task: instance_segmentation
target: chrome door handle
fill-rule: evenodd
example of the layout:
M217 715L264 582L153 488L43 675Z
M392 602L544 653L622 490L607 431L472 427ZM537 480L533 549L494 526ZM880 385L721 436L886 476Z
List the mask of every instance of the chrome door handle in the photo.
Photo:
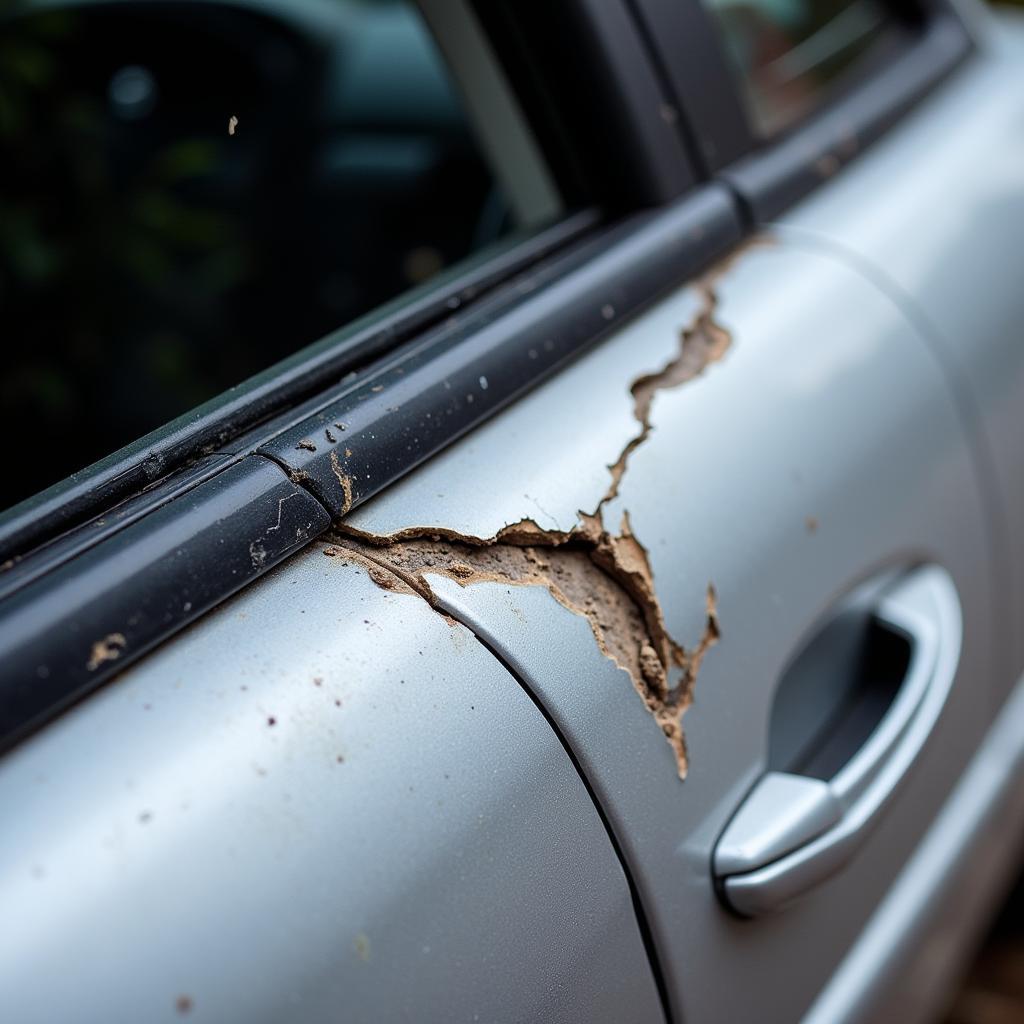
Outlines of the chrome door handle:
M724 830L713 852L713 871L717 889L726 903L742 915L753 916L775 909L820 882L842 867L866 840L923 747L941 711L953 681L959 659L962 631L960 606L952 578L936 565L915 569L884 590L870 611L874 623L906 641L911 649L902 681L886 711L857 751L828 780L774 769L761 777Z

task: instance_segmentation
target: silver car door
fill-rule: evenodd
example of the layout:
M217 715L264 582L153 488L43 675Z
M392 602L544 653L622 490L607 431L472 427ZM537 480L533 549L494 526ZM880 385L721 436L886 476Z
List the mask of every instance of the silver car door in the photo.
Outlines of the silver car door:
M605 345L347 519L338 540L395 569L494 648L541 701L577 755L633 870L673 1012L686 1021L798 1020L838 965L955 783L988 724L994 697L993 569L980 483L953 391L939 361L888 295L822 249L783 233L747 248L620 329ZM848 763L802 773L790 763L791 747L838 735ZM747 797L746 823L761 821L714 880L716 846ZM761 799L769 772L797 787L794 801ZM889 636L879 663L864 646L876 628ZM873 704L872 686L888 676L891 703ZM816 673L783 685L817 650ZM840 728L859 715L860 734Z
M895 296L958 383L960 404L976 438L976 457L992 500L1001 599L995 609L999 633L998 696L1003 699L1024 673L1024 448L1024 309L1019 248L1024 225L1024 20L1016 11L994 14L971 7L979 51L963 69L857 163L856 168L780 218L781 222L830 246Z

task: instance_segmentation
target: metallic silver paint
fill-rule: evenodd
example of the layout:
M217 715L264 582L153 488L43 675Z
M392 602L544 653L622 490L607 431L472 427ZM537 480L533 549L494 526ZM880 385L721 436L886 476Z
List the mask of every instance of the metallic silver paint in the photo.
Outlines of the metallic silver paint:
M9 810L0 845L0 1000L5 1018L24 1024L69 1021L131 1023L180 1020L179 999L195 1021L407 1021L661 1020L661 1011L621 867L581 780L549 726L512 677L463 627L448 624L419 597L383 592L359 568L341 565L313 546L0 761L0 803Z
M598 652L589 628L541 590L432 580L445 607L498 649L558 722L585 770L635 873L666 971L673 1011L688 1022L758 1019L768 1005L777 1020L797 1020L843 956L956 781L989 721L993 698L983 682L993 678L992 573L980 490L948 382L931 352L890 299L839 260L782 243L745 252L719 283L718 320L735 339L727 356L698 379L654 398L652 435L635 455L604 521L613 526L628 509L634 533L649 551L669 628L682 641L701 635L707 582L717 587L723 638L705 659L693 706L684 718L691 773L680 783L670 751L624 673ZM753 923L725 913L711 889L710 860L715 839L765 765L771 697L782 669L816 621L844 592L882 568L925 561L942 564L955 581L965 613L961 669L935 733L889 812L853 863L792 908ZM600 431L576 413L576 399L602 387L608 363L586 357L453 450L454 463L431 462L364 510L359 526L384 531L416 522L422 510L457 516L458 529L483 537L491 533L496 508L507 522L529 514L528 494L551 496L574 487L551 437L571 449L580 468L613 461ZM693 291L683 289L628 326L600 350L617 366L623 404L630 380L650 369L649 346L675 337L695 309ZM504 421L511 414L521 426L518 470L491 476L485 493L477 485L490 460L503 460Z
M1024 64L1024 16L1008 11L989 18L980 33L980 53L851 166L781 219L782 224L827 243L896 296L959 385L962 417L976 439L976 461L985 475L999 569L997 697L1004 698L1024 668L1024 486L1024 304L1022 300L1021 241L1024 230L1024 91L1021 87L1021 68Z
M867 1024L888 1018L911 1024L926 1024L937 1017L952 994L963 954L980 935L1020 864L1024 844L1024 676L1019 681L947 803L844 962L804 1019L807 1024Z

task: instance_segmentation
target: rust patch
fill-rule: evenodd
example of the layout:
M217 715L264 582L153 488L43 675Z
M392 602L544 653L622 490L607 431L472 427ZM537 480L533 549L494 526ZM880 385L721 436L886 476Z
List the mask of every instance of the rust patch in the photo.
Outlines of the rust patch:
M86 666L88 671L94 671L101 665L109 661L116 660L127 643L125 635L116 631L93 643L90 656Z

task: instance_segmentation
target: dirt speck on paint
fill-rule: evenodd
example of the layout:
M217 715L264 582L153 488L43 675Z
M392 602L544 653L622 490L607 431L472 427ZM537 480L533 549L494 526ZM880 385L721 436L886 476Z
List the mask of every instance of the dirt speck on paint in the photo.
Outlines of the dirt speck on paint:
M258 540L250 543L249 550L251 563L254 570L260 570L266 562L267 554L265 546Z
M126 646L126 637L121 632L114 632L93 643L89 659L86 666L88 671L94 671L104 663L118 659Z

